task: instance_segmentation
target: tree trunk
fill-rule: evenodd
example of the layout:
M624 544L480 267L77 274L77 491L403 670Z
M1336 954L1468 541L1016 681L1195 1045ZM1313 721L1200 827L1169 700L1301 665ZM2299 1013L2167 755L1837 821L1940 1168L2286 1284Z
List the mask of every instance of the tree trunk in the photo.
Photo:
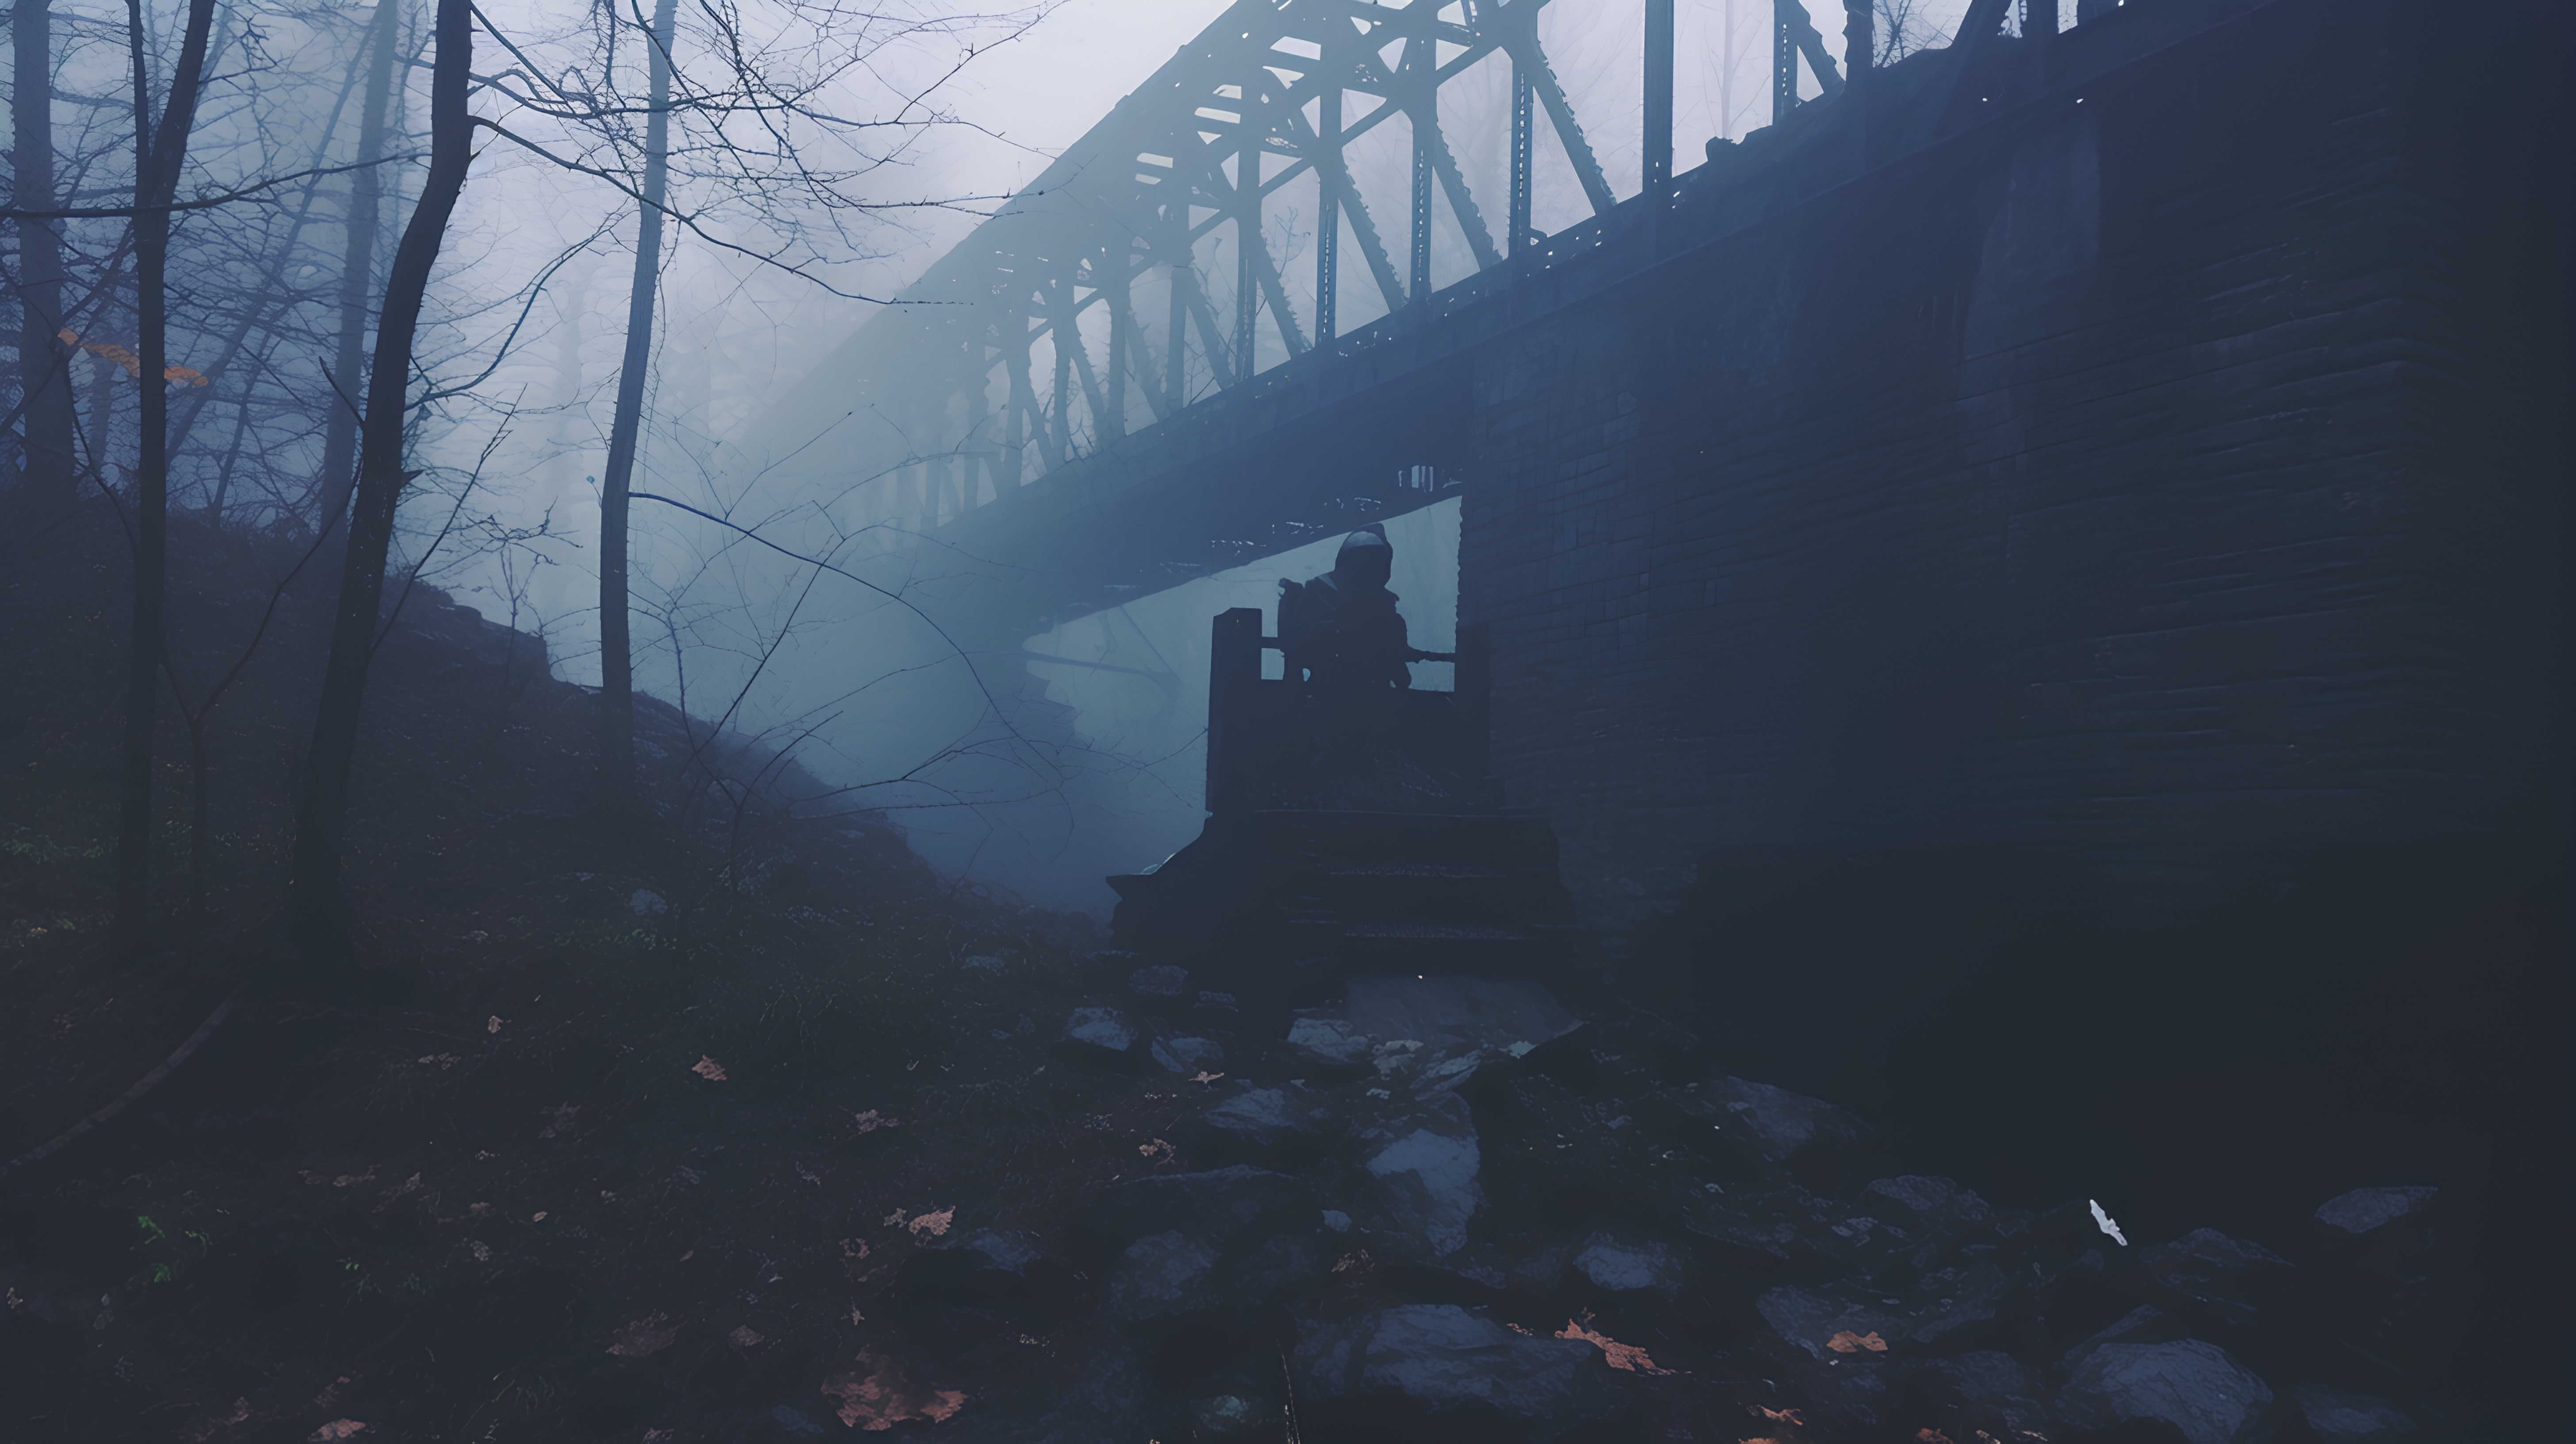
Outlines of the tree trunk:
M649 51L650 100L640 221L624 354L607 457L601 480L600 618L603 674L600 722L600 790L603 803L613 811L631 805L634 782L632 664L628 592L628 493L637 449L646 373L650 358L667 173L669 58L675 0L657 0Z
M54 220L24 216L15 223L19 250L21 321L19 348L23 409L22 483L31 488L31 496L59 504L75 494L75 403L68 368L70 350L57 336L63 326L61 241ZM57 203L54 175L49 0L18 0L11 16L14 56L13 127L14 203L21 208L52 209Z
M129 945L140 940L147 921L152 833L152 771L155 712L164 647L164 599L168 487L165 277L172 202L186 152L214 10L214 0L191 0L181 53L158 124L153 124L141 0L128 0L129 46L133 73L136 164L134 234L137 275L140 442L136 472L133 597L129 647L128 693L120 773L120 815L114 889L114 916Z
M396 39L396 0L380 0L368 31L366 88L363 105L349 208L344 220L344 256L340 275L339 324L332 378L337 393L330 397L316 529L324 529L345 517L353 487L358 421L354 408L361 393L360 367L381 210L382 180L376 163L382 159Z
M325 676L296 807L292 906L309 962L319 963L346 951L348 917L338 872L347 819L347 795L368 668L372 657L396 510L411 474L404 469L407 389L415 337L427 285L470 163L474 121L468 109L472 0L437 0L430 119L431 161L421 194L403 233L386 281L361 429L356 488Z

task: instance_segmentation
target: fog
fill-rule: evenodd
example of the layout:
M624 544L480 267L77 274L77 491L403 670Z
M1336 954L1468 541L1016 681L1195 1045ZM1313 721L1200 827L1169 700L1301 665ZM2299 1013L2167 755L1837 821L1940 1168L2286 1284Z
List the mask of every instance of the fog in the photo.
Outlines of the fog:
M1027 651L1126 671L959 654L938 624L973 612L976 568L930 548L880 553L856 568L900 602L668 507L639 506L634 520L639 687L794 747L808 770L839 793L825 805L885 808L943 874L1105 917L1105 874L1147 866L1196 834L1200 818L1208 618L1227 607L1271 602L1280 576L1305 577L1330 565L1330 538L1031 636ZM1024 26L979 33L990 44L930 93L950 121L925 128L865 184L873 197L955 203L868 217L851 245L794 276L682 234L667 253L645 436L632 489L693 501L808 559L833 551L852 529L823 515L886 480L860 475L769 485L772 462L817 447L829 427L775 406L877 308L869 299L894 295L1226 8L1213 0L1068 0ZM566 679L595 682L595 499L623 326L631 206L547 286L550 333L522 344L485 387L535 402L491 467L507 479L481 502L521 531L548 526L512 580L486 555L448 573L463 595L496 619L545 631ZM1541 40L1617 195L1639 187L1643 0L1558 0L1542 14ZM1677 17L1675 168L1686 170L1709 135L1737 137L1770 121L1768 8L1751 0L1684 0ZM492 253L553 258L618 200L569 188L559 171L522 160L475 179L466 206ZM1394 524L1406 616L1427 648L1443 647L1455 628L1457 502ZM1442 88L1443 122L1481 205L1498 215L1507 159L1509 68L1497 58L1469 80ZM1533 224L1555 232L1590 215L1562 152L1541 147L1534 184ZM993 704L1025 693L1070 708L1071 739L1022 738ZM1312 316L1312 275L1286 263L1314 244L1293 200L1273 223L1293 308ZM1408 152L1390 130L1351 163L1363 192L1401 195ZM1453 221L1434 236L1434 284L1463 279L1475 264ZM925 84L948 58L926 41L896 48L886 78ZM1911 44L1943 41L1961 1L1904 11ZM1344 329L1375 319L1383 304L1345 280ZM1841 15L1819 9L1817 26L1840 61ZM489 434L466 427L453 438L457 464ZM1446 687L1445 668L1424 667L1416 685Z
M1105 910L1103 875L1151 864L1197 830L1208 616L1328 566L1333 536L1028 636L1019 656L974 631L988 574L973 557L883 535L896 477L828 460L868 398L833 390L832 357L864 323L1220 14L1219 0L1066 0L971 13L928 0L868 14L788 3L683 15L672 50L683 96L722 90L716 42L731 33L799 98L798 121L752 106L676 124L670 201L633 480L632 597L636 687L791 753L827 791L812 807L882 809L947 876L1053 906ZM508 43L479 42L477 112L501 128L481 144L447 235L424 314L415 485L401 513L395 556L495 621L544 637L562 679L599 682L599 500L623 355L638 221L635 108L587 126L534 99L570 93L566 75L640 89L640 9L604 45L596 13L524 3L487 11ZM222 85L194 160L207 186L281 172L292 154L347 155L354 12L279 14L233 52L256 60ZM1557 0L1541 14L1540 40L1616 195L1639 188L1643 0ZM1769 122L1769 6L1753 0L1683 0L1678 9L1674 165L1686 172L1710 135L1738 137ZM321 445L310 421L266 434L249 398L259 385L308 399L330 390L320 337L217 378L208 411L220 431L227 386L245 387L228 455L204 439L175 459L175 493L221 509L245 444L291 474ZM1483 211L1501 215L1509 131L1509 65L1500 55L1440 90L1443 127ZM1394 521L1406 615L1424 646L1443 647L1455 628L1457 500ZM1268 224L1292 311L1312 317L1313 189L1283 191ZM418 143L427 105L427 15L404 11L394 147ZM1533 225L1554 233L1592 214L1562 152L1542 145L1534 172ZM1402 196L1410 151L1392 125L1351 150L1352 177L1363 194ZM222 243L247 267L282 241L224 213L183 225L177 254ZM1944 42L1964 3L1882 3L1881 27L1915 48ZM174 304L174 361L215 349L222 310L201 291ZM340 242L329 191L286 276L324 287L322 255ZM1433 284L1464 280L1476 262L1453 219L1432 238ZM119 56L101 44L73 54L64 84L112 93ZM1343 261L1342 331L1384 314L1355 259ZM381 256L420 183L417 156L395 164ZM1840 63L1841 12L1814 5L1816 25ZM1219 236L1200 252L1215 287L1233 272ZM279 495L264 515L285 525L298 501ZM1271 335L1255 364L1286 359Z

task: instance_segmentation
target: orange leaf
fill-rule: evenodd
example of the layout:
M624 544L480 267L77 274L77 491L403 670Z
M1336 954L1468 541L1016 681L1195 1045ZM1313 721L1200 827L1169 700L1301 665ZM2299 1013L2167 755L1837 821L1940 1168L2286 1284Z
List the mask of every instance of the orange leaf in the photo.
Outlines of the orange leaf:
M1643 1348L1619 1342L1570 1319L1568 1325L1554 1336L1561 1339L1578 1339L1589 1342L1602 1349L1609 1364L1621 1370L1668 1377L1677 1371L1658 1367Z
M1785 1423L1803 1428L1805 1422L1796 1408L1776 1410L1757 1405L1748 1407L1748 1411L1774 1422Z
M890 1117L882 1116L878 1110L872 1109L853 1115L857 1132L864 1135L882 1128L894 1128L900 1126L899 1121Z
M702 1055L700 1062L692 1066L689 1070L711 1081L726 1081L727 1076L725 1068L707 1055Z
M856 1369L828 1377L820 1387L823 1394L840 1400L837 1412L844 1425L868 1431L887 1431L900 1422L917 1419L938 1423L958 1414L968 1396L961 1391L934 1389L915 1383L890 1362L863 1351L856 1358Z
M765 1341L766 1337L747 1325L742 1325L731 1331L727 1336L728 1343L737 1348L746 1349L757 1346Z
M678 1330L666 1314L657 1313L627 1322L614 1335L614 1341L607 1350L610 1354L622 1357L638 1358L648 1356L670 1346L675 1341Z
M341 1418L323 1424L308 1436L308 1444L328 1444L332 1441L349 1440L370 1430L372 1426L353 1419Z
M912 1219L906 1226L916 1239L925 1236L944 1236L951 1224L955 1210L953 1206L946 1209L920 1215Z
M1864 1335L1845 1330L1837 1333L1825 1343L1827 1348L1838 1353L1853 1354L1865 1350L1873 1352L1887 1352L1889 1346L1877 1332L1873 1331Z
M1915 1437L1919 1444L1954 1444L1945 1433L1936 1429L1927 1427L1919 1430Z

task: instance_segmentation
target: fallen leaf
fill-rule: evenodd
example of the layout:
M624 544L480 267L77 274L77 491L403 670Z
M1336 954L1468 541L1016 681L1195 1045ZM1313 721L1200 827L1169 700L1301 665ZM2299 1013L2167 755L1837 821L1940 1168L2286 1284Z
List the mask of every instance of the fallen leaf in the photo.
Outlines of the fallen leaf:
M1826 1343L1827 1348L1837 1353L1852 1354L1865 1350L1873 1352L1887 1352L1889 1346L1877 1332L1873 1331L1866 1334L1856 1334L1848 1330L1835 1333Z
M850 1321L853 1325L866 1322L865 1317L854 1299L850 1308Z
M805 1182L819 1186L822 1182L820 1176L804 1163L799 1162L794 1165L796 1174Z
M876 1131L881 1128L893 1128L901 1126L898 1120L882 1115L879 1110L872 1109L854 1114L855 1130L862 1135Z
M906 1226L917 1240L925 1235L935 1237L944 1236L949 1230L955 1211L953 1207L917 1216Z
M422 1066L437 1064L443 1072L462 1060L452 1052L421 1056L417 1061Z
M1919 1444L1954 1444L1944 1432L1928 1427L1918 1430L1915 1437Z
M1227 1075L1221 1072L1211 1072L1202 1070L1192 1076L1188 1081L1204 1085L1210 1084Z
M542 1222L549 1216L547 1211L536 1211L532 1216L532 1222Z
M904 1223L908 1216L907 1211L899 1207L880 1221L882 1226L896 1226Z
M331 1441L352 1439L370 1430L372 1425L347 1418L340 1418L323 1424L308 1436L308 1444L326 1444Z
M900 1422L918 1419L937 1423L958 1414L968 1397L963 1391L934 1389L915 1383L892 1363L864 1351L856 1357L856 1369L831 1376L821 1383L821 1392L840 1401L837 1412L844 1425L868 1431L885 1431Z
M575 1119L581 1110L581 1106L566 1103L541 1111L541 1115L550 1120L537 1136L540 1139L550 1139L570 1132Z
M702 1055L700 1062L692 1066L689 1070L711 1081L726 1081L727 1075L725 1068L707 1055Z
M506 1020L497 1015L491 1015L487 1022L487 1033L497 1035L503 1026Z
M416 1172L400 1185L385 1191L375 1211L382 1212L396 1200L417 1191L421 1186L423 1174Z
M620 1327L613 1336L613 1342L605 1352L621 1357L639 1358L648 1356L670 1346L675 1341L678 1328L665 1313L655 1313L628 1322Z
M843 1259L852 1261L864 1259L870 1255L872 1249L865 1241L856 1239L845 1239L840 1242Z
M764 1342L766 1337L747 1325L741 1325L728 1333L727 1342L738 1349L746 1349L754 1347Z
M1799 1410L1794 1408L1777 1410L1757 1405L1750 1405L1748 1411L1773 1422L1784 1423L1799 1427L1804 1427L1804 1421Z
M1659 1376L1673 1375L1676 1371L1658 1367L1643 1348L1619 1342L1578 1322L1570 1320L1566 1327L1554 1336L1561 1339L1580 1339L1601 1348L1607 1361L1612 1367L1626 1371Z
M1155 1138L1149 1142L1138 1146L1138 1152L1147 1159L1159 1162L1174 1159L1175 1151L1171 1144L1159 1138Z
M478 1262L489 1262L492 1256L490 1248L481 1241L477 1240L469 1242L469 1251Z

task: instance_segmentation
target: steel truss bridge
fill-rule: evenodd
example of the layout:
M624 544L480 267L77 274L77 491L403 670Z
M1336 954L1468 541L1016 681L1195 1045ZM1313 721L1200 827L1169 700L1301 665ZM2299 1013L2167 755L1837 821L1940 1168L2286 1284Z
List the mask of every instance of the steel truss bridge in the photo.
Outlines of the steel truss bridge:
M1073 513L1093 524L1153 476L1212 467L1189 517L1127 503L1129 545L1045 584L1044 612L1097 605L1436 499L1455 480L1456 441L1425 420L1464 398L1396 383L1437 323L1592 253L1673 208L1672 124L1673 0L1646 4L1642 194L1620 201L1539 41L1540 0L1240 0L848 341L748 433L749 462L772 487L830 497L834 527L894 547L931 534L1023 566L1066 541ZM1772 131L1789 131L1846 89L1802 0L1773 0ZM1457 152L1471 141L1444 120L1442 99L1508 67L1507 134L1499 194L1478 195ZM1547 235L1532 224L1541 167L1572 176L1589 216ZM1268 225L1286 196L1311 205L1311 278L1297 277ZM1282 406L1317 423L1247 463L1246 437L1285 418ZM2003 27L2009 0L1974 0L1961 34L1980 38ZM1470 259L1466 278L1434 288L1436 238ZM1509 311L1570 302L1562 288ZM1380 163L1372 173L1357 162L1374 137ZM1409 164L1383 164L1389 145L1409 148ZM1801 64L1820 94L1801 104ZM1366 413L1327 417L1337 397ZM1346 330L1344 305L1370 316Z

